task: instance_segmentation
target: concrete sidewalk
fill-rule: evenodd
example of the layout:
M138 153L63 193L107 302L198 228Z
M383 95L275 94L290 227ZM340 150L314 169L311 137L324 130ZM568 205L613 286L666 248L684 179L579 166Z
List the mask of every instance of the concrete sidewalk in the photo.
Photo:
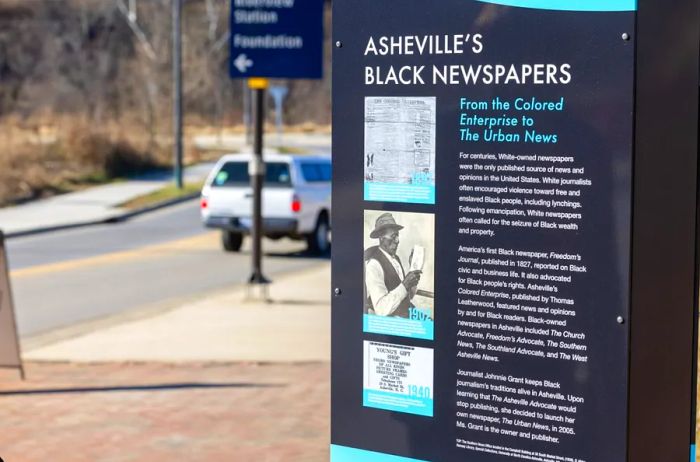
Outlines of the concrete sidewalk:
M173 181L169 172L161 172L129 180L90 188L84 190L35 201L22 205L0 208L0 227L7 237L69 227L100 223L123 218L134 212L119 207L119 205L142 195L150 193L162 188ZM185 182L200 182L204 180L213 166L213 163L202 163L185 169Z

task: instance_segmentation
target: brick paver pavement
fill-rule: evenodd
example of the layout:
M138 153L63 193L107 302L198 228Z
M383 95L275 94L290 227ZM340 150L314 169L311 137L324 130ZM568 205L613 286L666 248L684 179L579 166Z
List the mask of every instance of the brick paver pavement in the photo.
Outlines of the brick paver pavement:
M81 462L174 461L327 462L329 437L329 365L325 363L299 364L162 364L152 363L132 364L114 363L79 365L64 363L31 363L27 365L28 380L22 383L13 370L0 370L0 456L7 462Z

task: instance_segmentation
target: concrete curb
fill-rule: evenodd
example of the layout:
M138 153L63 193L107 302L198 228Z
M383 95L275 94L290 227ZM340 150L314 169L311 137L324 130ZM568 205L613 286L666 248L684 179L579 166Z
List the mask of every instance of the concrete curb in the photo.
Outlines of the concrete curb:
M63 230L79 228L102 224L119 223L144 214L189 201L199 197L200 193L196 192L178 198L160 202L140 209L122 212L109 217L93 220L81 221L59 225L41 227L15 232L3 233L6 239L29 236L34 235Z
M129 211L112 218L105 220L104 223L116 223L125 221L144 214L189 201L199 197L201 192L196 192L185 195L181 197L160 202L138 209Z

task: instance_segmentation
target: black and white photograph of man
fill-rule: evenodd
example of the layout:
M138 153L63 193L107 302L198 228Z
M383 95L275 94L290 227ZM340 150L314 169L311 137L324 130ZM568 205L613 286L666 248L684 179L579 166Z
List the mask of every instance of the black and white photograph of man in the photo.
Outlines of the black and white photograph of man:
M415 319L410 310L418 308L427 318L433 319L434 241L434 216L429 214L378 211L366 210L364 218L365 234L364 244L365 284L365 295L364 310L365 314Z

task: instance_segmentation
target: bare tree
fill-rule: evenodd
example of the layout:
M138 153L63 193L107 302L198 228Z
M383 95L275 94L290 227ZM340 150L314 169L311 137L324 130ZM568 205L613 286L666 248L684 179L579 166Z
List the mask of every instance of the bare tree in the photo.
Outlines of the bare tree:
M137 40L145 58L131 63L130 69L133 74L141 83L141 104L144 108L145 114L145 124L148 137L148 145L151 150L156 148L158 144L158 136L165 125L168 101L166 96L170 87L170 78L167 70L170 62L170 30L171 26L168 11L170 0L150 0L146 3L135 0L116 0L118 9Z
M117 0L117 7L124 16L129 26L138 40L143 49L143 50L147 57L154 61L157 59L155 51L144 31L139 24L137 20L138 16L137 11L137 0L129 0L129 4L127 5L124 0Z

